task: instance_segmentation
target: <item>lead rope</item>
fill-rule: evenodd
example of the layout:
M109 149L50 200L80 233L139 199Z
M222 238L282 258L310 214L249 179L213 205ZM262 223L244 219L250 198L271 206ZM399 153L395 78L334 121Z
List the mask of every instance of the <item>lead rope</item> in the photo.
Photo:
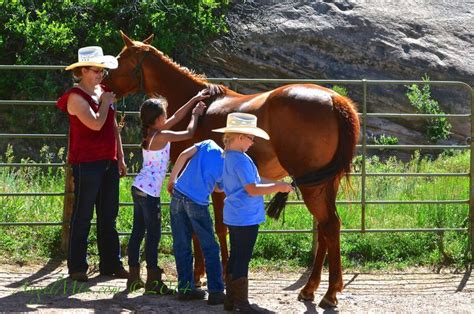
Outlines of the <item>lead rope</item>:
M122 109L120 117L120 120L118 124L118 129L119 133L121 132L125 125L125 97L123 97L122 100Z

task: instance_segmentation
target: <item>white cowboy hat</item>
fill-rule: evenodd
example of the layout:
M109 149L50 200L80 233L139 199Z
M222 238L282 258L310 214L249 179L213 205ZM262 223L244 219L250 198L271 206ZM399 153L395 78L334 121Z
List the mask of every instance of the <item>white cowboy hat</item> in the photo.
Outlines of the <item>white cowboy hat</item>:
M104 56L102 48L98 46L89 46L87 47L83 47L78 50L78 62L72 64L66 67L65 70L71 70L77 67L90 66L98 67L102 68L115 69L118 67L118 61L116 57L109 55Z
M268 133L262 129L257 127L257 118L255 115L244 113L231 113L227 115L227 120L226 127L212 130L213 132L226 133L240 133L252 135L268 140L270 139Z

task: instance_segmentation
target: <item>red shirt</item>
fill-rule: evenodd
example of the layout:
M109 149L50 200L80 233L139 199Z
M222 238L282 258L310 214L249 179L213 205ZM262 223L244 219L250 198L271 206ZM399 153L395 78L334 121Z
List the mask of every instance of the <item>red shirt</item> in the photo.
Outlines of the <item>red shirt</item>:
M67 111L67 104L68 98L71 93L76 93L85 99L89 104L93 111L97 113L99 109L99 105L85 92L81 89L77 87L73 87L63 94L57 101L56 106L60 109L68 114L70 123L69 140L69 147L68 162L73 164L103 160L117 160L117 144L114 129L115 109L113 105L110 106L105 123L99 131L92 130L85 125L74 115L70 115ZM102 89L106 91L105 86L101 85Z

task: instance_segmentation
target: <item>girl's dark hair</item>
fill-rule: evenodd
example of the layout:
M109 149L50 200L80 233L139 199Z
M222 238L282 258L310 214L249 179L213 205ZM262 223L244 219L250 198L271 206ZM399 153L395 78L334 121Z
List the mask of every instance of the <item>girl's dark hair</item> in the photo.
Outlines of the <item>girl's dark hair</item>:
M142 139L141 148L147 149L148 145L147 140L149 127L153 125L158 117L166 113L167 102L165 98L159 96L157 97L151 98L143 102L140 108L140 115L142 131Z

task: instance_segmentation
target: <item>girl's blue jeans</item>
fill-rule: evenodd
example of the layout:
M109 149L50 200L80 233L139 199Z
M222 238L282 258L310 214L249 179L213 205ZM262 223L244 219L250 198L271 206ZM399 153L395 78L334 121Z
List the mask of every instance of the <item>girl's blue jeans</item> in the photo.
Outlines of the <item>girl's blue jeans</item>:
M192 246L191 248L193 231L199 240L204 255L208 289L209 292L222 292L224 288L222 276L222 267L219 254L219 247L214 236L212 219L211 219L207 205L200 205L194 202L186 196L178 191L174 190L170 206L171 223L173 239L173 248L178 276L178 291L184 291L195 288L194 284Z
M161 213L160 198L151 196L132 186L131 191L134 204L133 226L128 246L128 263L130 267L138 267L140 264L140 248L141 244L146 232L145 247L145 256L147 267L148 268L158 269L158 248L161 236Z

